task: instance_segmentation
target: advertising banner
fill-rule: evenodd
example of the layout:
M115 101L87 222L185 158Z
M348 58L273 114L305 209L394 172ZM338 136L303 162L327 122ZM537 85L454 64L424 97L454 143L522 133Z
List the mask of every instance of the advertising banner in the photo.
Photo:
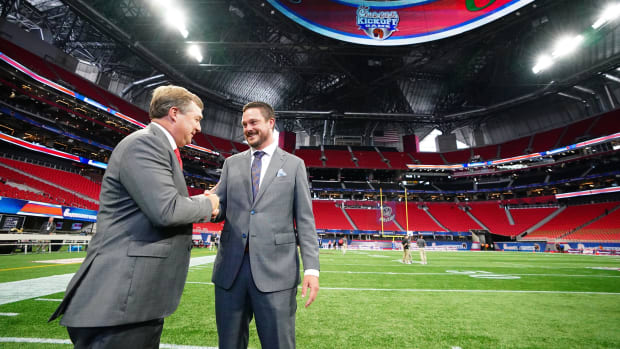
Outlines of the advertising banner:
M295 22L319 34L343 41L360 44L382 46L408 45L447 38L476 28L500 18L534 1L535 0L406 0L384 1L348 0L267 0L271 5Z
M96 222L97 215L97 211L84 209L34 201L29 201L4 197L0 197L0 213L11 214L15 214L27 216L52 217L62 219L92 222Z
M387 224L395 221L396 211L396 202L390 201L383 203L383 207L376 210L377 222L377 224L381 225L381 219L383 219L383 224Z
M507 251L533 252L541 252L545 251L546 247L546 242L496 242L500 250Z

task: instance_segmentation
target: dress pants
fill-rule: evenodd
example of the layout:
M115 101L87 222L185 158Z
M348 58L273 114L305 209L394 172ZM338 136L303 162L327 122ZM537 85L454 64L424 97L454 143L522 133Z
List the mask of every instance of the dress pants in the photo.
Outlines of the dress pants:
M297 287L290 289L274 292L262 292L257 289L252 277L249 256L247 252L243 256L243 261L236 279L229 290L215 286L216 318L220 349L246 349L248 345L249 324L254 316L257 332L263 349L286 349L295 348L295 315L297 307L296 297L297 293Z
M75 349L155 349L159 348L161 334L163 329L164 319L162 318L139 323L106 327L67 327L68 332Z

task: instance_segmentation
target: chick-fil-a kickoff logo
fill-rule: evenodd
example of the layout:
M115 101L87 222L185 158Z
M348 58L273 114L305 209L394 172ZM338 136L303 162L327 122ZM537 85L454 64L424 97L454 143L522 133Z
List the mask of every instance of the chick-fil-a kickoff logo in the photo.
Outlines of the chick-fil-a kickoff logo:
M368 6L360 6L357 10L356 22L360 30L364 31L370 38L377 40L384 40L390 37L392 33L396 31L399 20L399 16L397 11L372 11Z
M273 6L289 18L301 25L320 34L339 40L360 44L390 46L412 44L436 40L460 34L496 20L534 1L535 0L395 0L391 1L351 0L266 0Z

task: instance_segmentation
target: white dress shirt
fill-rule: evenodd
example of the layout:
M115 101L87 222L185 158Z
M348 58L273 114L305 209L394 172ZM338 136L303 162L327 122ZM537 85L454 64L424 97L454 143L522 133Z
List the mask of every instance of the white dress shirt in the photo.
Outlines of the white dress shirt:
M276 141L274 141L262 150L265 154L261 157L261 169L259 183L259 189L264 177L277 146L278 145ZM255 158L254 154L257 150L253 148L249 148L251 152L250 167Z
M175 141L170 132L161 125L160 125L156 122L151 122L151 123L163 131L171 146L173 151L178 148Z

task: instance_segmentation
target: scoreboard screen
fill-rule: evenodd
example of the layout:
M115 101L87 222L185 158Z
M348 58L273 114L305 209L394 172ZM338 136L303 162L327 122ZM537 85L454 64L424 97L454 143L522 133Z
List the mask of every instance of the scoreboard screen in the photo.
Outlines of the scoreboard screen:
M15 228L20 229L23 225L25 218L26 217L20 216L3 215L0 225L1 226L0 230L5 231L9 231L13 228Z

